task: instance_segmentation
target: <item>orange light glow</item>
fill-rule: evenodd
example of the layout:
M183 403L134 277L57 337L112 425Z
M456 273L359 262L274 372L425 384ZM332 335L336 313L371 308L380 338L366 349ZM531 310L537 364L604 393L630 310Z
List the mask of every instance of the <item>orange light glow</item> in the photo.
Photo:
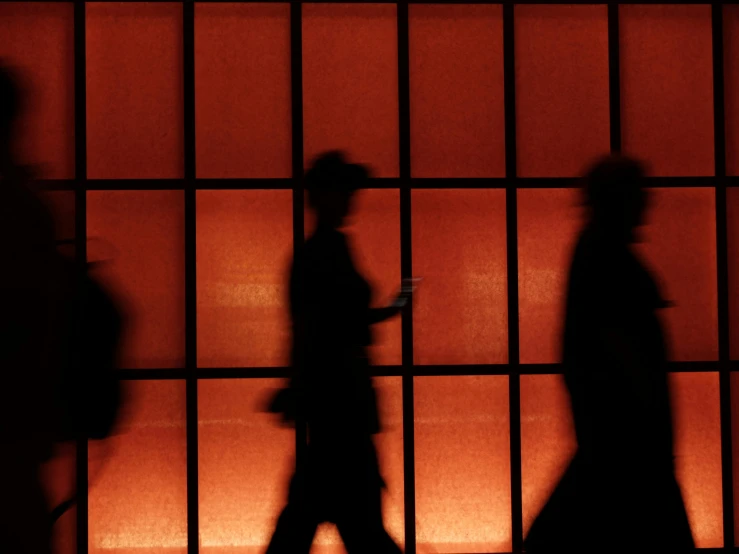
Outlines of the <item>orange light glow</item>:
M350 216L349 225L345 231L349 237L354 261L358 269L373 288L372 305L377 306L387 306L398 292L401 284L400 269L400 223L399 194L398 190L378 189L367 189L359 192L356 196L353 216ZM401 321L399 316L372 327L374 342L370 350L373 365L400 365L402 361L401 356ZM305 210L305 237L310 236L315 226L315 218L312 210Z
M285 384L276 379L251 379L247 380L204 380L199 382L199 456L198 460L201 551L207 553L229 552L243 554L256 554L264 551L270 539L276 520L286 501L287 489L294 465L295 436L291 429L281 428L274 416L263 412L270 395ZM384 431L376 438L383 474L388 486L385 494L384 509L385 522L393 537L402 542L404 528L403 493L402 391L400 378L382 378L376 380ZM322 527L315 538L313 552L342 552L342 543L334 528L328 525Z
M201 191L197 193L197 254L198 366L203 367L250 367L279 366L288 364L289 324L287 301L287 284L289 265L292 255L292 203L290 191Z
M226 549L243 554L255 554L265 550L280 511L285 503L288 482L293 468L295 445L294 430L281 427L276 417L264 412L269 396L285 384L279 379L249 379L245 380L201 380L198 384L198 440L199 514L201 550L204 554L220 553Z
M184 223L184 195L182 191L92 191L88 193L87 207L88 260L104 262L95 270L95 275L103 279L117 298L126 317L126 325L121 354L121 366L127 368L163 368L184 367L185 346Z
M678 189L654 189L650 190L652 207L647 215L647 224L643 229L644 243L637 246L649 263L660 285L663 297L674 303L674 307L661 311L670 343L672 358L681 361L716 360L718 355L716 251L715 196L713 189L704 188L700 189L682 188Z
M409 8L411 169L413 177L503 177L505 172L502 10L501 5L434 5L410 4Z
M609 150L609 96L607 10L606 5L515 5L516 150L518 162L517 169L519 176L527 177L580 175L586 163Z
M714 175L714 150L711 5L620 5L621 99L623 150L649 161L653 174L663 176Z
M732 452L732 458L733 466L732 470L733 480L733 494L735 510L734 511L734 521L735 537L737 537L736 532L739 531L739 513L736 509L739 504L739 400L739 374L733 372L730 377L731 399ZM739 538L735 538L735 544L739 544Z
M413 269L414 275L425 278L414 301L414 355L416 364L431 364L506 363L508 359L507 344L507 292L505 190L414 190L412 194Z
M734 359L739 359L739 189L728 188L726 192L727 208L727 242L728 252L727 261L728 269L729 291L728 299L729 309L730 357Z
M291 173L290 47L290 21L289 4L212 3L196 2L195 7L195 75L197 171L198 177L215 178L244 178L289 177Z
M581 193L577 189L529 189L517 191L518 211L518 272L520 347L520 363L553 363L561 361L561 349L567 279L575 242L582 223Z
M0 4L0 59L18 69L29 99L20 126L20 154L26 163L38 164L42 178L66 179L74 177L74 109L73 2L9 2Z
M87 136L88 176L92 178L182 178L184 173L182 34L182 4L163 2L88 2L86 6Z
M521 401L521 454L523 526L525 535L534 520L546 503L575 452L577 446L571 413L569 397L562 375L522 375L520 379Z
M717 373L680 373L670 375L675 431L675 452L677 477L681 487L696 545L700 548L717 548L723 545L720 418L719 401L719 382Z
M726 148L726 167L728 175L739 176L739 5L723 5L724 37L725 118Z
M510 429L507 376L419 377L414 379L415 432L416 528L419 553L440 552L450 553L501 552L511 551Z
M89 553L99 554L135 552L139 554L185 554L187 550L187 535L185 385L183 381L144 381L130 383L128 390L128 402L119 435L100 443L91 443L89 449L89 477L92 483L89 493Z
M304 140L306 165L320 152L331 149L344 149L358 162L371 164L378 177L397 177L399 172L398 147L398 87L396 7L392 4L323 4L309 3L302 6L303 44L303 80Z

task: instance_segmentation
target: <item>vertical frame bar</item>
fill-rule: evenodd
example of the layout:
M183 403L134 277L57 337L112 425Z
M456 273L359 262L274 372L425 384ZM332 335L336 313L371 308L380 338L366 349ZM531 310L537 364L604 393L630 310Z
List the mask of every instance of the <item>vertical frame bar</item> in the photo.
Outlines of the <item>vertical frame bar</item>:
M196 175L195 102L195 93L194 0L183 0L183 57L184 103L185 223L185 307L186 329L186 413L187 453L187 518L188 554L199 554L199 494L198 463L198 409L197 348L196 227L196 194L195 179Z
M504 98L505 112L505 160L507 184L506 189L507 278L508 310L509 402L510 437L511 497L511 516L512 550L515 554L523 551L523 547L521 452L519 340L518 265L517 238L517 191L515 181L517 170L515 80L515 48L514 25L515 9L513 4L507 2L503 7Z
M727 228L725 136L724 73L723 10L722 4L712 4L713 81L714 101L714 139L716 186L715 192L718 299L718 330L721 433L723 522L724 547L733 549L735 545L733 483L732 442L731 416L730 345L728 300L729 296L728 277L728 232Z
M292 161L293 243L295 253L304 241L304 191L302 178L304 170L303 103L302 48L302 3L290 3L290 36L291 58L290 64L291 78L291 119ZM307 444L307 430L306 423L298 418L295 425L296 461L304 457ZM299 362L302 358L302 344L297 343L294 354L298 359L292 362ZM298 332L296 338L304 336L303 332ZM302 326L302 322L296 322L296 326Z
M74 67L75 175L75 263L78 275L78 297L81 303L80 310L80 319L85 317L84 301L82 283L87 263L86 196L87 174L86 129L86 6L85 1L77 0L74 4ZM77 441L76 462L77 518L76 522L77 554L88 554L88 524L89 510L88 487L88 445L86 437L80 437ZM75 352L75 363L81 363L81 352Z
M411 174L410 143L410 73L409 34L409 4L397 3L398 82L399 140L400 210L401 277L405 279L413 276L412 258L412 199L410 181ZM404 478L405 553L416 554L415 464L414 388L413 366L414 362L413 343L413 311L411 298L410 304L402 316L402 390Z
M607 8L608 10L608 52L609 74L609 98L610 120L610 145L611 153L621 153L621 117L620 72L620 53L619 8L618 4L609 3Z

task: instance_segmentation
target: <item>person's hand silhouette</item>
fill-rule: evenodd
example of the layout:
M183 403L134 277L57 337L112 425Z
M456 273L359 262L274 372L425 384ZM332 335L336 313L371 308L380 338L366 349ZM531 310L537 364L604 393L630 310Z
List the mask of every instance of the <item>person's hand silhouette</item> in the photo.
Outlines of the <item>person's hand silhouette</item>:
M409 303L416 289L423 278L412 278L410 279L404 279L401 286L401 289L393 303L392 306L401 309L405 308Z

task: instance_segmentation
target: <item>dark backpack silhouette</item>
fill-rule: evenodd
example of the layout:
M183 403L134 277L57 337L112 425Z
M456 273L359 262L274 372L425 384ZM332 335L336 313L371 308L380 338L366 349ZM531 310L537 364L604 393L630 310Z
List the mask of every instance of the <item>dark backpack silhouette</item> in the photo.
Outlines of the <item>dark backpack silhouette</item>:
M66 326L66 332L63 336L62 355L58 401L61 413L57 440L61 442L73 440L101 440L111 436L118 418L123 398L121 384L115 373L124 320L122 313L110 294L89 272L90 263L82 276L71 260L63 259L61 263L63 276L62 288L61 323ZM52 515L54 522L75 503L77 497L72 497L55 508Z

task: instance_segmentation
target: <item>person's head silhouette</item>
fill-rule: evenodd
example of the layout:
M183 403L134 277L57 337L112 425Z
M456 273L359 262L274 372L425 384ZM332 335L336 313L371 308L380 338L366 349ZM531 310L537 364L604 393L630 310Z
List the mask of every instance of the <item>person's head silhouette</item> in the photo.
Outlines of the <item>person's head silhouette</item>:
M361 165L348 163L342 153L338 151L332 151L323 154L316 158L305 175L305 185L309 205L315 212L319 226L335 228L341 227L351 210L352 200L356 192L366 181L369 177L369 170Z
M590 209L591 225L606 238L631 243L634 239L634 229L642 224L648 198L644 185L645 169L642 163L637 160L623 156L609 155L597 161L585 175L585 200Z

